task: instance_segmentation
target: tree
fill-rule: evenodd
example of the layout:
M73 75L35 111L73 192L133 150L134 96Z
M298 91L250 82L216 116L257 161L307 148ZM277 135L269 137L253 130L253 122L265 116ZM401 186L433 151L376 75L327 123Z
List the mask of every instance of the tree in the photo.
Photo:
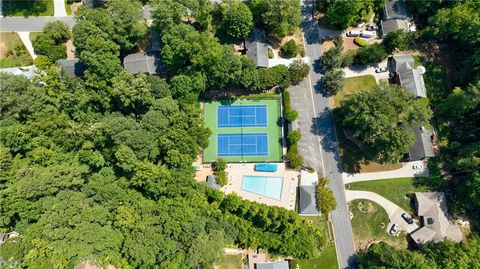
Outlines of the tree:
M290 65L288 69L289 73L289 76L291 83L295 85L301 82L304 78L308 76L310 69L309 65L305 63L301 60L294 60Z
M181 24L182 20L187 14L187 8L183 5L177 1L171 0L166 0L164 1L158 1L152 14L153 20L153 25L156 30L160 31L162 34L170 29L172 26Z
M339 111L343 128L347 128L353 130L353 136L367 147L365 154L367 160L383 163L393 163L398 162L404 154L414 142L414 134L411 125L415 124L427 126L433 112L419 99L399 88L392 85L381 84L371 91L362 92L352 95L341 103Z
M295 41L293 40L288 40L281 48L282 54L288 58L291 58L296 56L299 52L299 48Z
M71 33L68 25L61 21L53 21L55 22L50 22L45 25L42 32L54 40L56 44L65 43L63 42L69 41L67 40L71 38Z
M388 56L387 52L386 52L381 44L376 43L360 48L356 54L354 59L354 63L358 65L364 65L381 62L383 60Z
M330 23L338 26L342 29L345 29L350 26L353 26L358 23L363 19L370 13L373 6L373 0L361 1L360 0L350 1L336 0L328 2L327 13L327 17Z
M254 0L247 3L252 11L255 20L260 24L266 28L268 33L279 38L283 38L288 34L292 32L299 27L301 21L300 6L300 2L293 0L285 0L281 1L273 0Z
M344 77L344 73L342 69L335 69L333 70L329 70L325 72L323 79L324 82L327 90L331 95L334 95L338 93L343 87L345 82Z
M326 70L337 68L340 68L342 64L342 54L343 46L335 46L335 47L328 49L320 58L323 65Z
M408 49L408 45L407 34L402 31L404 30L397 30L387 34L384 38L382 44L384 46L385 50L388 54L390 54L396 49L401 50L399 51L404 51Z
M225 160L221 158L219 158L212 164L213 170L216 177L216 182L221 186L225 186L227 183L228 185L228 175L226 171L225 171L227 167L227 164Z
M253 18L252 14L250 10L244 3L240 2L229 2L226 13L223 20L223 25L225 32L233 38L240 38L245 39L249 34L253 27Z
M298 149L297 144L293 144L289 146L287 153L286 158L290 167L294 168L295 169L299 169L303 164L303 157L298 153Z
M287 137L287 141L289 145L296 144L299 140L300 142L301 137L301 133L297 130L296 130L288 133Z
M328 214L336 208L337 204L334 196L332 190L331 190L327 187L329 182L327 178L323 178L319 180L316 191L316 205L318 210L324 214Z
M54 62L60 59L66 58L66 46L64 43L70 38L71 34L68 25L59 21L54 22L50 22L45 25L43 32L38 35L32 43L36 52L41 55L45 55L49 60L49 61Z

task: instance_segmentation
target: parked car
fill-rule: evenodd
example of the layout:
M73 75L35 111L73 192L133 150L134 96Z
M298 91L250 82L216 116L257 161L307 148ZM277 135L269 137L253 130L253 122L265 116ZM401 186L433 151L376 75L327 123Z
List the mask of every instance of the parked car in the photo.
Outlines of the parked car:
M359 31L353 30L346 33L346 35L350 37L356 37L360 35L362 33Z
M372 23L373 24L370 24L367 28L367 30L371 31L375 31L379 29L379 27L377 25Z
M378 73L382 73L387 72L387 68L385 67L377 67L376 69L375 67L375 72Z
M365 26L367 24L364 22L362 22L358 24L357 27L357 28L361 28Z
M371 31L362 31L360 35L362 37L367 38L371 38L375 36L375 32Z
M405 214L404 212L401 216L408 224L412 224L414 223L413 219L409 214L405 212Z
M390 230L390 234L392 234L392 235L396 233L398 231L398 227L400 227L396 224L393 224Z
M415 164L417 165L413 165L412 168L415 170L423 169L423 165L419 164Z

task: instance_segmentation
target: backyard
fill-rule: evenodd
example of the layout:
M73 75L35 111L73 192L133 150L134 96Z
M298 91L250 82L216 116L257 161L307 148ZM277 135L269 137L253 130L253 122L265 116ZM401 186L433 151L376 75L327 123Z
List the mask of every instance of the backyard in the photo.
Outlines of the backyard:
M0 35L0 68L5 68L10 67L31 65L33 61L31 57L23 44L20 39L17 33L2 32Z
M223 255L225 256L220 257L217 263L214 267L214 268L219 269L241 269L243 268L242 261L242 256L240 255Z
M349 203L350 211L353 216L351 223L354 236L355 245L358 251L363 251L371 243L380 241L384 241L395 247L406 248L408 244L404 233L400 233L394 236L389 234L386 229L389 222L388 216L385 210L377 204L371 201L359 199L361 200L355 200Z
M411 200L410 195L416 192L423 192L428 190L428 188L424 186L416 186L414 178L396 178L394 179L384 179L372 181L368 181L346 184L346 189L353 190L361 190L374 192L382 196L401 207L403 209L411 213L415 212L411 205Z

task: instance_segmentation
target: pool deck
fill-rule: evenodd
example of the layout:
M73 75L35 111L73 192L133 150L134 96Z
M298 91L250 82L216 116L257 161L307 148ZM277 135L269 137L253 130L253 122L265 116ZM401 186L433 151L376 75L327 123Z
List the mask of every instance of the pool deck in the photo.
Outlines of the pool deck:
M232 163L227 165L227 168L229 183L220 189L227 194L234 192L241 197L248 200L257 202L272 206L277 206L285 208L289 210L295 210L296 198L296 194L298 183L299 171L287 170L284 163L278 163L278 170L275 172L258 172L254 171L255 163ZM242 190L243 175L254 176L283 177L283 186L281 200L274 199Z

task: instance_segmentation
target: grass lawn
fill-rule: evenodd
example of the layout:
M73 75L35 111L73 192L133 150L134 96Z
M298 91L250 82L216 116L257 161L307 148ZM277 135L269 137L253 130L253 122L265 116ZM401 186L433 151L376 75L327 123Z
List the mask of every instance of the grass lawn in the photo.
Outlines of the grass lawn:
M319 216L312 216L307 217L307 216L301 218L304 218L310 221L311 221L311 225L321 230L326 239L327 237L328 239L328 222L327 217L326 215L323 215Z
M413 178L397 178L395 179L386 179L371 181L358 182L354 183L346 184L346 189L355 190L361 190L374 192L382 196L396 204L405 210L413 213L414 210L411 206L410 199L409 195L415 192L420 192L427 191L429 187L423 186L415 186Z
M225 255L221 257L217 262L218 269L241 269L243 268L242 261L242 256L240 255Z
M25 0L21 1L13 0L6 0L8 1L3 1L2 10L3 15L6 16L54 16L54 4L52 0Z
M0 68L12 67L21 66L26 66L30 65L34 62L23 44L20 39L17 33L3 32L0 35Z
M389 220L387 213L381 206L371 201L359 199L361 200L355 200L349 203L350 212L353 214L352 222L352 227L355 243L357 250L364 250L368 245L370 243L374 241L384 241L396 247L403 248L407 248L407 241L404 233L400 233L395 236L390 235L386 230Z
M67 15L71 15L71 5L69 4L67 4L66 0L65 2L65 7Z
M323 250L320 256L314 259L310 259L296 260L297 264L299 265L300 269L337 269L338 265L335 246L333 243L329 243Z
M366 75L364 76L345 78L345 84L341 91L340 91L333 97L333 101L334 107L339 106L340 102L351 94L364 91L367 91L375 87L376 85L375 77L371 75Z

